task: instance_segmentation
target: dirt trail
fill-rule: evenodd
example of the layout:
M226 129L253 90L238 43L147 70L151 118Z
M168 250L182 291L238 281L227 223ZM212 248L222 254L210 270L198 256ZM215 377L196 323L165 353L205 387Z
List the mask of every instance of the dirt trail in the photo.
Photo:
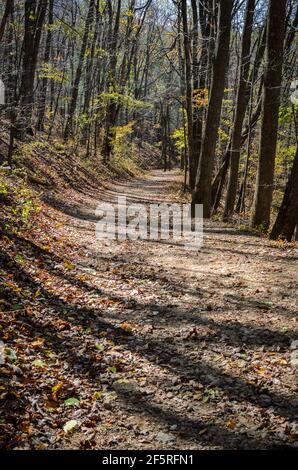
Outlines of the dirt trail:
M67 270L60 260L51 266L51 282L44 268L30 275L36 279L44 276L44 287L39 288L43 309L34 326L46 340L54 358L48 360L50 383L61 383L62 399L76 396L80 401L80 407L58 407L48 418L37 418L35 427L40 431L31 437L29 447L35 447L42 434L45 448L180 449L237 449L295 446L297 442L297 385L291 361L291 344L297 337L297 249L292 246L279 246L268 241L213 222L206 222L204 247L199 252L190 252L174 244L142 241L133 242L95 241L95 210L97 202L89 198L79 207L61 206L58 239L66 239L71 250L73 266ZM118 194L126 195L129 201L171 201L167 186L178 179L175 173L152 172L151 177L113 185L97 197L112 202ZM60 429L68 420L76 420L78 431L67 435ZM56 334L51 328L54 323L69 325ZM43 407L39 399L39 411Z
M89 256L79 262L94 270L95 283L117 302L108 306L102 318L112 325L109 334L114 335L117 328L132 329L125 339L114 340L116 347L114 353L126 371L108 381L115 393L105 406L115 421L111 428L107 428L104 434L99 430L95 437L96 446L121 448L132 447L217 448L260 447L293 443L297 437L297 430L293 424L296 402L294 403L295 385L293 369L290 364L290 344L295 338L297 307L297 250L280 248L263 239L241 233L220 224L209 223L205 224L205 245L198 253L192 253L172 244L145 242L94 242L94 232L85 216L80 225L80 239L88 246ZM167 185L177 179L177 175L154 172L150 178L113 186L104 199L112 201L116 195L126 195L129 202L168 201Z

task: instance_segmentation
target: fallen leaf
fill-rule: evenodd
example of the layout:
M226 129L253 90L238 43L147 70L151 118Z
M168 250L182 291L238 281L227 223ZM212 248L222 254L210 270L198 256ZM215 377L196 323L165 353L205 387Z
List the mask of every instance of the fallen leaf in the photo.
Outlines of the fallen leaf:
M38 348L43 347L43 346L45 342L45 340L41 338L38 338L38 339L32 342L31 345L34 348Z
M234 429L236 426L236 422L233 420L229 420L228 422L227 420L226 426L230 429Z
M39 359L37 359L33 361L32 364L33 366L41 368L47 367L46 366L45 362Z
M64 404L66 407L79 406L80 402L77 398L73 397L70 398L64 401Z
M75 265L72 264L68 262L64 262L63 265L67 270L73 270L75 269Z
M60 390L63 386L63 382L59 382L59 383L52 387L52 397L54 401L57 401L57 395Z
M67 422L63 427L64 432L67 433L68 433L75 430L78 426L78 424L77 420L71 420Z

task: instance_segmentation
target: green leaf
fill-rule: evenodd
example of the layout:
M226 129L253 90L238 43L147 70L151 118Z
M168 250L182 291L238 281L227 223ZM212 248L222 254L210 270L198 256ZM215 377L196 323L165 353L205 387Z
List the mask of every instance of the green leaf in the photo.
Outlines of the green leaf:
M43 368L46 366L45 362L39 359L37 359L33 361L32 364L32 365L36 367Z
M98 342L95 346L98 351L103 352L105 350L105 346L103 344L99 343Z
M80 402L77 398L73 397L70 398L64 401L64 405L68 407L75 406L79 406Z
M16 310L17 311L18 310L22 310L23 309L23 305L21 304L14 304L13 307L14 312Z
M78 422L75 420L71 420L67 422L63 427L64 432L66 433L70 432L74 430L78 427Z
M117 368L115 367L110 367L109 366L108 371L112 373L116 373L117 372Z
M17 361L18 358L16 352L12 349L7 349L5 354L7 359L11 362L13 362Z

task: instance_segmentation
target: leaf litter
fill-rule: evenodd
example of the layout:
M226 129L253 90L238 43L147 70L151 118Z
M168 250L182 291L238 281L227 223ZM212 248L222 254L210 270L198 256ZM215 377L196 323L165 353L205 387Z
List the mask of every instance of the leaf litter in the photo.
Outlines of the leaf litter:
M79 217L81 196L74 215L69 215L62 204L55 207L45 203L30 232L6 235L1 238L0 309L2 338L6 358L1 365L0 397L4 412L0 423L2 447L6 449L96 449L100 448L139 449L169 448L174 449L247 449L297 446L297 375L291 364L291 344L297 337L297 254L292 246L282 246L245 234L217 222L207 223L204 248L192 256L180 247L148 242L99 242L95 240L92 216L96 203L96 194L85 198L84 217ZM153 173L151 178L126 186L114 184L113 191L149 201L174 197L166 193L163 174ZM61 201L77 201L74 192L61 195ZM154 195L150 182L155 184ZM167 177L176 180L174 174Z

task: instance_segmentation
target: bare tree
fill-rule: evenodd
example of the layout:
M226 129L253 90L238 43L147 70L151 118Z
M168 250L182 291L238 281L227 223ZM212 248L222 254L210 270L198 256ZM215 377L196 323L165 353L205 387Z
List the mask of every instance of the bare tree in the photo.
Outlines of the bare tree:
M192 199L193 204L204 204L204 217L209 218L211 214L212 204L211 190L212 178L214 168L216 144L221 113L222 104L224 93L226 72L228 64L233 2L233 0L222 0L219 2L218 15L218 28L215 55L213 64L211 90L202 147L195 188Z
M189 170L189 184L191 189L194 189L195 185L196 171L197 165L195 160L194 147L194 134L193 111L193 98L192 75L192 69L191 65L192 61L189 26L188 21L187 4L187 0L182 0L181 3L182 21L183 27L184 45L185 67L186 96L186 105L188 137L188 148Z
M266 67L264 80L263 95L262 123L259 162L257 178L257 185L255 194L253 211L251 219L251 224L255 227L262 227L268 230L270 223L270 217L274 180L275 159L277 142L278 118L282 81L283 56L285 32L286 8L286 0L279 0L278 2L271 0L269 2L266 60Z
M21 80L19 96L19 105L20 109L16 127L17 137L24 138L26 133L33 133L31 122L34 100L34 93L35 75L37 64L43 24L45 19L47 7L47 0L41 0L38 2L35 0L25 0L25 17L23 51L23 58Z
M78 64L76 71L75 78L72 89L71 100L69 108L67 121L64 133L64 138L67 139L71 134L73 130L73 122L74 116L76 109L79 91L79 87L83 71L83 66L87 47L88 37L90 33L90 29L93 19L94 12L95 0L89 0L89 7L85 23L84 32L80 52Z
M4 14L1 21L0 26L0 43L2 40L4 35L7 22L14 8L14 0L7 0L6 3Z
M227 217L233 212L235 204L237 192L241 143L242 131L243 123L245 116L247 106L247 102L246 98L247 94L247 83L249 75L250 65L251 42L255 7L255 0L248 0L247 4L245 21L244 25L241 52L238 83L237 92L236 107L232 131L231 146L228 150L229 155L228 158L230 162L230 169L224 216Z
M278 216L271 232L270 238L276 240L280 238L291 242L293 238L296 226L298 228L298 146L297 148L294 161L293 166L286 188L282 204L279 211Z

